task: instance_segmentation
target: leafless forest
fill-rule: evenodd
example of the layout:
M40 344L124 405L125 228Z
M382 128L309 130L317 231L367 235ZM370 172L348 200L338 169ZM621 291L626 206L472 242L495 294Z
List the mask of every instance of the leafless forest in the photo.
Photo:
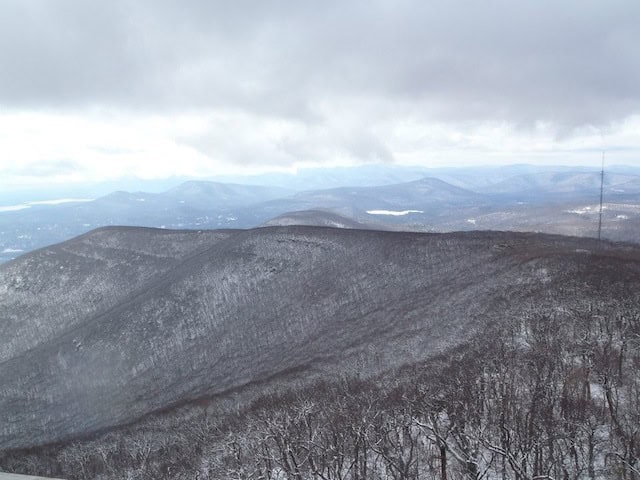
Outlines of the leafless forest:
M1 424L0 471L75 479L271 479L275 480L492 479L640 479L640 252L635 245L547 235L488 232L425 234L305 227L271 227L249 231L187 232L121 228L101 229L69 242L27 255L0 270L6 280L2 307L8 319L30 311L33 326L25 325L8 359L0 363L0 413L11 421ZM133 293L120 287L135 284Z
M540 308L538 312L487 328L470 343L430 361L410 365L372 379L342 377L259 398L249 406L238 410L213 408L203 400L177 414L158 415L119 434L107 433L89 440L26 451L5 452L0 461L4 469L81 479L323 479L363 480L368 479L553 479L640 478L640 312L630 300L626 305L586 304L574 310Z

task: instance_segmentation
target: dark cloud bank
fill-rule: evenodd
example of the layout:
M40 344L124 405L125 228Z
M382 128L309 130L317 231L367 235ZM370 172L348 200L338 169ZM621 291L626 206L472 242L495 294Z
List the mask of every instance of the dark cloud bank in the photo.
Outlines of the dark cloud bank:
M155 111L231 108L255 114L299 118L306 122L320 122L334 104L379 102L438 121L498 120L526 126L541 120L570 128L619 120L640 111L640 62L636 47L640 44L640 1L610 1L516 2L503 0L473 1L358 1L352 2L244 1L228 2L198 1L112 1L106 2L23 0L4 1L0 18L0 59L4 72L0 77L0 105L4 108L80 108L98 106Z

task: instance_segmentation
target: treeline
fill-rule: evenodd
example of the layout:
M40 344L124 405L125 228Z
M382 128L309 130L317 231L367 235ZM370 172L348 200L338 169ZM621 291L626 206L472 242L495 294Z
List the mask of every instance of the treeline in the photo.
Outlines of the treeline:
M412 365L374 379L342 378L333 382L323 381L282 394L265 396L236 412L214 412L203 403L193 406L190 415L168 415L90 440L34 450L0 454L0 470L62 477L69 479L253 479L257 480L494 479L536 480L545 479L613 479L640 480L640 313L631 302L628 307L617 305L587 305L582 309L544 309L478 333L474 342L428 362Z

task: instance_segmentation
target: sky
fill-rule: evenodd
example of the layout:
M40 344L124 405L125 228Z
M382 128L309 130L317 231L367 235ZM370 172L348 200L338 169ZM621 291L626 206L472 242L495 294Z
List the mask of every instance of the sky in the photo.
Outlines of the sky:
M335 166L374 163L452 166L516 163L598 165L604 148L611 163L640 166L640 3L636 0L521 0L388 0L261 1L165 0L0 0L0 187L111 180L127 176L154 179L176 176L203 177L226 174L251 174L274 170L291 171L307 166Z

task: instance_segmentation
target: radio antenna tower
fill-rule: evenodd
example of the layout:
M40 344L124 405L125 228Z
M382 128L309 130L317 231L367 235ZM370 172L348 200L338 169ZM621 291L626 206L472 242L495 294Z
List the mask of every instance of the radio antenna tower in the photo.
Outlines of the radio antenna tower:
M598 240L601 241L602 225L603 200L604 175L604 170L605 150L602 153L602 164L601 175L600 196L599 211L598 234Z

